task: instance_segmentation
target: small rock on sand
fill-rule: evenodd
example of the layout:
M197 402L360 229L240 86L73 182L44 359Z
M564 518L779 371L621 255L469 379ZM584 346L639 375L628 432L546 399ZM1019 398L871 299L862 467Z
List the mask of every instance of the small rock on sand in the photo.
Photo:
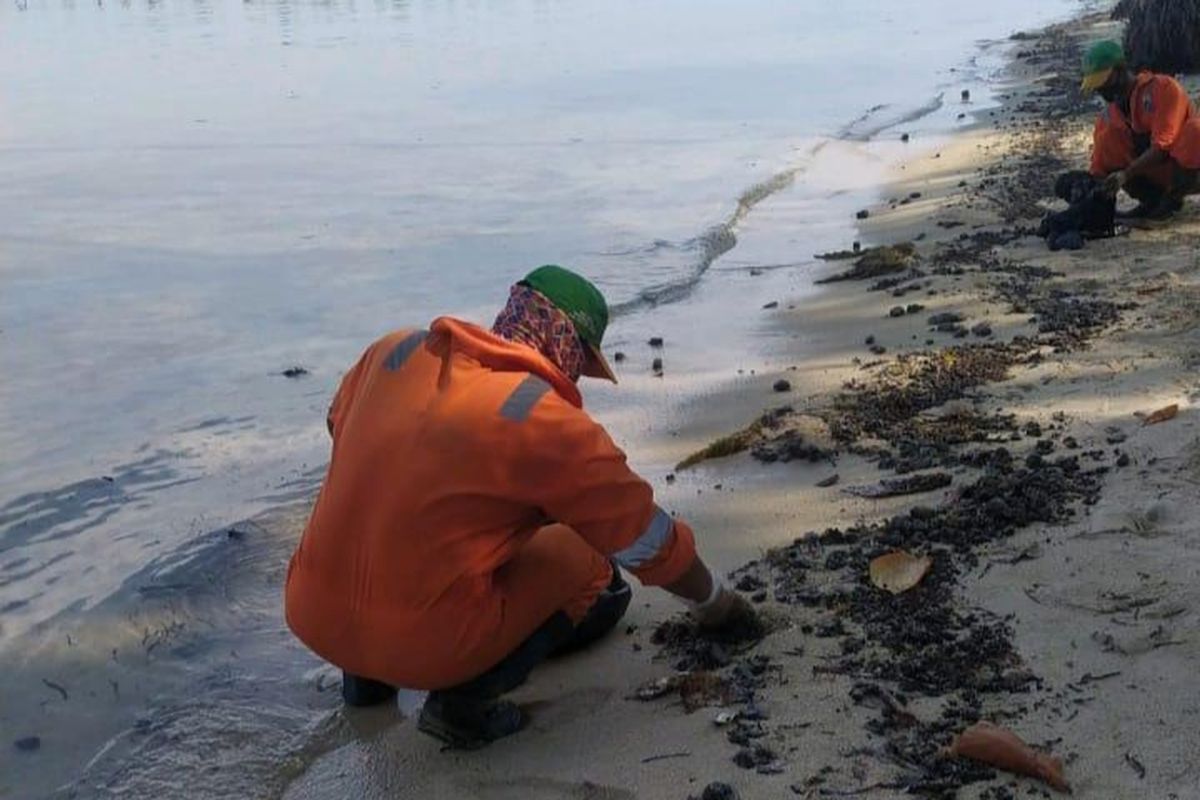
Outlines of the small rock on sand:
M952 324L956 324L963 321L963 316L955 312L942 312L937 314L932 315L928 320L929 325L935 327L942 325Z
M906 142L910 141L910 137L911 138L909 133L905 133L901 135L900 139L902 142Z
M308 370L302 366L296 365L283 370L280 374L288 378L298 378L309 374Z
M777 757L773 750L763 745L756 744L750 747L746 747L738 751L733 760L735 764L744 769L751 769L768 765L776 761Z
M978 337L990 337L993 333L992 328L986 323L981 322L971 328L971 333Z
M620 351L616 351L613 356L613 360L618 363L622 362L626 359L626 355Z
M655 348L659 348L663 347L664 343L664 338L657 336L651 337L648 341L648 346Z
M30 752L38 750L41 745L41 740L39 736L28 736L16 740L12 743L17 750L25 752Z
M864 209L857 212L856 217L857 219L862 220L867 219L870 215L868 210Z
M735 789L727 783L719 782L712 782L706 786L698 800L739 800L739 796ZM690 796L688 800L694 800Z
M773 390L777 392L788 392L792 389L790 382L785 379L778 379L773 385Z
M762 307L764 310L768 310L778 308L779 304L778 301L772 301L763 305Z
M889 312L889 316L894 318L903 316L906 312L903 306L896 306L891 308Z
M663 374L663 360L660 358L655 358L652 363L652 370L656 376L661 377Z

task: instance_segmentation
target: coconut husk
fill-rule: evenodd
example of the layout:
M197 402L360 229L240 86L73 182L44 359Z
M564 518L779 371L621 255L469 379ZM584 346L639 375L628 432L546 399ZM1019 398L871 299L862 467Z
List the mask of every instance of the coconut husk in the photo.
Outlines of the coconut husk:
M1170 420L1177 416L1179 408L1178 404L1172 404L1159 409L1147 415L1143 420L1143 425L1149 425L1156 424Z

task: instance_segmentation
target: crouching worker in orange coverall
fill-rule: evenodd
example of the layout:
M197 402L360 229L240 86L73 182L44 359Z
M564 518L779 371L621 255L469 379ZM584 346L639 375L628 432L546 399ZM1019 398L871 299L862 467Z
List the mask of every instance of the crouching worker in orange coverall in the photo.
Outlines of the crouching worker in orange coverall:
M443 316L424 330L399 330L372 344L343 379L327 416L334 447L328 472L306 529L289 567L285 601L288 626L314 652L343 670L343 698L350 705L371 705L392 699L397 687L431 691L419 719L419 729L456 747L477 747L517 731L523 722L521 709L500 697L522 683L539 661L586 645L610 631L624 614L632 596L621 569L684 600L699 626L718 633L759 628L753 608L712 573L697 554L691 529L655 505L651 487L627 466L624 454L583 408L576 382L582 375L615 379L599 348L609 318L606 303L594 285L567 269L544 265L517 284L491 330Z
M1097 180L1102 181L1129 168L1150 146L1149 135L1134 135L1119 103L1109 104L1098 116L1094 127L1092 156L1089 172ZM1128 176L1122 181L1125 192L1138 202L1137 207L1118 216L1129 218L1151 218L1164 216L1175 211L1176 204L1168 199L1179 172L1170 161L1146 167L1141 173Z
M1163 219L1181 209L1185 195L1200 193L1200 116L1183 87L1173 77L1148 71L1134 72L1129 66L1121 44L1107 40L1093 44L1084 55L1082 91L1098 93L1109 106L1097 123L1094 139L1093 176L1104 172L1106 185L1112 194L1123 188L1141 202L1136 214Z

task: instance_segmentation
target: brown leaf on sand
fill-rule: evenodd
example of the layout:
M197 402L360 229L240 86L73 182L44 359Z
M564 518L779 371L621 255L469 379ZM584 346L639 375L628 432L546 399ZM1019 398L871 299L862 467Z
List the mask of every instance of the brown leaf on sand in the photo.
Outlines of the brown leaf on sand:
M690 713L702 707L711 705L718 706L728 705L733 699L728 683L718 675L704 670L686 673L679 673L652 681L638 688L635 693L636 698L643 701L650 701L678 692L686 712Z
M1151 425L1167 421L1174 418L1177 415L1179 408L1178 404L1172 404L1155 411L1146 416L1143 420L1143 425Z
M721 706L730 704L733 698L728 683L718 675L710 672L693 672L685 678L679 688L681 698L686 712L690 713L702 707L712 705Z
M932 559L926 556L918 557L903 551L893 551L872 560L869 565L869 575L872 585L898 595L917 586L929 571L932 565Z
M1057 790L1070 793L1071 789L1064 775L1061 759L1035 750L1011 731L986 721L981 721L962 732L943 753L947 756L969 758L1009 772L1037 778Z

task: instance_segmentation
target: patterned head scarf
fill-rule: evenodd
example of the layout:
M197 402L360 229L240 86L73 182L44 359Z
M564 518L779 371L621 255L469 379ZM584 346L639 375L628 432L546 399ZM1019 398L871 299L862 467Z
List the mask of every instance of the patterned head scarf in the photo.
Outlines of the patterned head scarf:
M529 346L545 356L573 382L579 379L585 360L585 350L574 325L570 319L544 296L528 286L517 284L512 287L507 305L499 314L492 328L492 332L507 340Z

